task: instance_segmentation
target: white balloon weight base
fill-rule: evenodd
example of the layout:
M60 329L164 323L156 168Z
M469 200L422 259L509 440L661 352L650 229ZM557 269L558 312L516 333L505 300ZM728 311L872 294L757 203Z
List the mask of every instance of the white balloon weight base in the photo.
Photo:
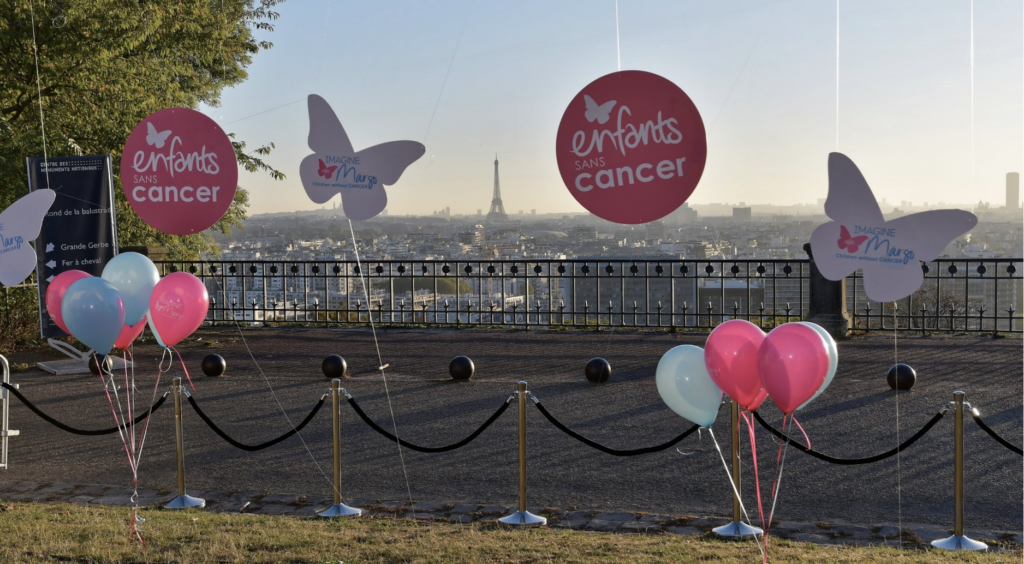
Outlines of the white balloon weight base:
M947 550L957 550L976 551L987 550L988 546L984 543L973 540L965 536L958 536L954 535L944 539L935 540L931 543L934 547Z
M169 509L176 509L199 508L204 507L206 503L204 499L194 497L186 495L178 495L163 507Z
M355 508L340 503L316 513L321 517L353 517L362 515L363 511L361 509Z
M520 511L502 518L497 521L505 524L517 526L543 526L547 524L547 519L543 517L535 515L527 511Z
M738 537L758 535L763 533L762 529L745 524L741 522L733 522L726 525L712 529L712 532L721 536L732 537Z

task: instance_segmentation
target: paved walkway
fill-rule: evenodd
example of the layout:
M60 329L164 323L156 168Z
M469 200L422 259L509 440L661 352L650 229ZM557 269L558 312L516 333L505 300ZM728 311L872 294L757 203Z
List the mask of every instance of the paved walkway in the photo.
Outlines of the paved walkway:
M507 398L518 379L525 379L550 412L576 431L613 448L635 448L664 442L690 426L663 405L652 381L657 361L672 345L702 344L707 337L645 332L379 331L382 360L388 364L388 395L377 371L377 352L368 330L247 329L244 343L234 329L205 329L180 348L197 386L194 396L209 416L238 441L259 443L288 430L277 401L297 423L329 387L319 370L321 358L335 352L349 360L351 377L344 384L372 419L391 429L390 404L403 440L429 446L451 443L471 432ZM832 387L802 413L801 419L817 450L839 457L863 457L887 450L896 445L897 395L886 386L884 375L895 356L918 369L918 386L899 396L900 438L905 440L961 390L995 430L1018 445L1022 435L1022 351L1020 338L954 337L901 337L896 348L890 334L840 342L840 367ZM670 526L706 526L731 514L731 489L708 434L691 436L673 449L638 457L616 458L587 447L554 429L531 405L529 413L529 497L531 505L564 509L563 524L591 528L631 528L666 520L659 517L624 520L593 516L588 512L700 517L708 521L670 521ZM923 539L946 536L953 522L952 416L947 416L899 458L861 466L833 466L790 450L775 515L781 529L800 522L800 533L837 541L817 522L866 528L908 525ZM412 499L452 510L423 510L438 518L479 513L482 506L511 506L517 497L516 422L513 408L466 448L436 455L404 451L404 473L397 447L366 427L346 405L343 409L344 496L365 504ZM254 510L310 512L330 493L331 428L325 409L301 434L265 451L249 453L235 449L214 434L184 405L188 487L205 492L248 492L244 494L206 493L214 508ZM124 491L82 492L80 483L122 488L131 482L124 451L116 436L79 437L54 429L12 399L11 425L22 434L11 439L11 466L0 477L27 498L46 497L38 488L75 488L59 495L116 497ZM967 419L965 524L969 535L993 539L1022 532L1022 459L994 442ZM111 427L111 414L97 376L58 377L32 371L13 375L27 397L64 422L84 429ZM153 502L176 484L170 403L154 416L140 470L140 482ZM138 386L152 390L160 350L148 343L136 348ZM777 445L765 431L757 431L762 488L766 493L774 474ZM611 383L592 386L582 378L582 366L593 356L608 358L614 369ZM476 361L477 375L472 382L456 383L447 378L447 361L461 353ZM225 378L207 378L198 371L201 358L214 351L225 356L229 368ZM744 500L753 507L755 493L748 444L744 441ZM724 409L714 427L723 450L730 448ZM777 424L781 418L771 405L761 409L765 419ZM183 374L177 364L159 385L165 390L168 377ZM313 504L299 509L293 501L304 496Z

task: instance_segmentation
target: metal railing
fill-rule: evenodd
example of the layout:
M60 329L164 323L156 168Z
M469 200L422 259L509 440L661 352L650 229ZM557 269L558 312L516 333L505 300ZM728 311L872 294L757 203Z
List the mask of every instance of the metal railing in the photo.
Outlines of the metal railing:
M897 301L882 304L868 300L863 289L863 279L860 271L847 279L847 307L853 319L853 330L894 330L926 333L933 332L959 332L1022 333L1023 327L1021 300L1024 283L1022 279L1022 258L989 258L985 259L942 259L921 264L924 280L920 289L912 295Z
M166 261L157 263L163 274L178 271L192 272L203 281L211 295L209 322L356 324L375 323L385 325L548 327L570 326L708 329L728 319L746 319L766 329L805 317L812 298L811 265L808 260L646 260L581 258L569 260L489 260L374 261L362 262L363 273L355 261ZM867 300L860 271L847 279L847 308L856 331L893 330L927 332L1021 332L1022 259L945 259L922 264L924 283L917 293L897 302L894 318L892 303L881 304Z
M375 324L396 324L512 326L516 327L589 326L710 328L728 319L744 318L767 328L803 317L809 303L809 263L805 260L542 260L363 261L363 273L354 261L158 261L162 274L177 271L191 272L204 281L212 298L208 321L233 320L254 323L364 324L372 317Z

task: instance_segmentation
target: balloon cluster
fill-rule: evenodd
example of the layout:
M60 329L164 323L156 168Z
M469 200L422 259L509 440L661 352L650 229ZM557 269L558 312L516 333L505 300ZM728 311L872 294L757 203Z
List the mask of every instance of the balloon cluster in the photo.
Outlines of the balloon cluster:
M807 322L796 322L780 325L767 334L754 324L743 320L730 320L716 327L709 336L704 349L690 345L677 346L666 353L659 362L656 373L656 384L663 401L676 413L704 427L709 426L716 417L723 392L746 411L756 410L769 396L783 414L789 415L807 405L827 388L835 375L838 359L836 344L828 332L818 325Z
M148 257L137 253L120 253L106 264L99 278L78 270L65 271L53 278L47 289L45 300L48 314L60 328L100 354L107 354L112 348L125 349L143 332L147 324L159 344L165 348L174 346L197 329L206 317L209 304L208 292L201 281L189 273L173 273L161 278L156 267Z

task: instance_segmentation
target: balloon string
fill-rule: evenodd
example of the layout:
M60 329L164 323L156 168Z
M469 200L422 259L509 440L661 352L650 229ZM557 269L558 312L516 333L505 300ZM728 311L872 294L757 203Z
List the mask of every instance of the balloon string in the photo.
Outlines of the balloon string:
M765 550L767 553L768 543L769 529L774 517L774 513L778 497L778 493L781 486L781 481L787 449L785 449L789 442L784 440L780 442L780 456L777 462L778 466L775 481L773 484L772 504L769 515L768 523L769 527L765 528L764 539L765 537ZM784 434L786 425L786 417L784 414L782 429Z
M756 494L759 516L763 529L766 530L763 509L761 492L760 488L757 462L756 441L753 425L752 416L748 411L742 411L741 415L748 428L748 432L751 448L755 482ZM767 546L765 546L765 551L762 555L764 564L767 564ZM766 534L765 541L767 541Z
M105 393L112 411L113 416L118 427L119 435L121 437L133 474L135 473L135 465L127 444L124 433L110 394L107 383L101 371L100 377L103 384ZM113 385L113 381L111 381L110 385Z
M127 355L123 353L124 367L126 387L126 392L125 390L128 415L127 421L129 422L129 444L131 452L130 456L134 458L135 448L134 418L132 411L132 391L129 379L129 374L127 360Z
M193 391L197 391L191 379L186 366L182 357L174 347L169 347L172 351L178 355L181 365L191 387Z
M811 450L811 442L806 432L793 413L790 417L791 417L793 421L798 427L802 433L806 442L807 448ZM784 431L784 426L783 429Z

